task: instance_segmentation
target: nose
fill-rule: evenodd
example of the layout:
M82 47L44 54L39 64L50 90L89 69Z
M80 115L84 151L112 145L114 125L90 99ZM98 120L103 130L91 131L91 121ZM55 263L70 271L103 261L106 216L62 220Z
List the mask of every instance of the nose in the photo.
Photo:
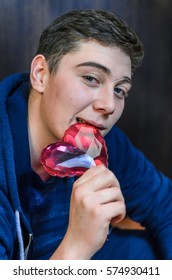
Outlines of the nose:
M101 92L97 97L93 104L93 109L102 113L103 114L107 115L111 115L115 112L116 106L116 102L114 94L115 93L111 90L103 90L105 91L101 91Z

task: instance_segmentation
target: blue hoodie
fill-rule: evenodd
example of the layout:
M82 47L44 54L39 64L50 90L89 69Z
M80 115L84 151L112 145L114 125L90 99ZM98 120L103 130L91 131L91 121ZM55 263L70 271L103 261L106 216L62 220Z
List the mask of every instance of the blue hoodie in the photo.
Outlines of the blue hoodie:
M44 259L49 257L58 243L54 237L58 235L56 230L51 236L52 244L47 245L47 234L43 234L39 240L39 226L43 233L53 231L50 226L54 220L52 213L59 212L64 218L64 222L61 222L61 217L56 217L59 234L58 238L60 242L64 235L67 227L70 198L74 178L53 179L47 187L33 171L30 165L30 160L27 130L27 104L29 89L29 74L14 74L3 80L0 84L0 259L24 259L28 258L35 259L40 258ZM109 159L109 169L111 169L119 180L126 204L127 210L127 215L144 226L155 241L163 259L172 259L172 182L152 165L130 142L120 129L114 126L106 137ZM46 210L52 203L54 195L58 188L59 206ZM52 252L45 253L45 248L40 248L39 243L44 247L52 247ZM44 217L38 227L36 217L41 215ZM34 231L36 242L32 237ZM29 253L31 249L33 254Z

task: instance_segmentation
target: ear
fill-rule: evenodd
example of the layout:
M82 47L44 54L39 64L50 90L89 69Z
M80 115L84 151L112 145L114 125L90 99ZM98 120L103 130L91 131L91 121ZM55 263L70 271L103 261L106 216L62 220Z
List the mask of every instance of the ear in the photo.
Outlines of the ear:
M44 56L39 54L40 55L35 56L31 64L30 79L33 89L37 91L38 92L43 93L44 91L44 89L46 78L49 73L48 66L46 60Z

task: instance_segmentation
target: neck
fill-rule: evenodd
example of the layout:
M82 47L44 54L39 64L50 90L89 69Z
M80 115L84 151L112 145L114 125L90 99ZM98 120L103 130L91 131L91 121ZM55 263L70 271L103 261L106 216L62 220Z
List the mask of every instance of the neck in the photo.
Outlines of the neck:
M34 95L30 94L28 104L28 126L29 144L30 150L31 166L34 171L38 174L43 181L47 180L49 178L49 174L45 171L41 163L40 162L40 157L42 149L46 146L46 145L41 132L42 131L40 127L41 123L39 116L39 100L36 100L36 98Z

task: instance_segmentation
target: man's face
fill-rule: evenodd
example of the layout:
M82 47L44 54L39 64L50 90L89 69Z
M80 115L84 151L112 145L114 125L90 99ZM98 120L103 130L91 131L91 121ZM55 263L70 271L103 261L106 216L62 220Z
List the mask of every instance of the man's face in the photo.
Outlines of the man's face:
M79 49L75 52L66 54L61 60L56 74L47 75L44 91L41 98L40 114L45 133L49 140L49 144L62 138L66 129L73 124L80 122L90 123L98 128L103 136L105 136L122 114L124 107L124 100L125 96L131 87L131 61L129 57L117 47L106 47L95 42L91 41L81 43Z

